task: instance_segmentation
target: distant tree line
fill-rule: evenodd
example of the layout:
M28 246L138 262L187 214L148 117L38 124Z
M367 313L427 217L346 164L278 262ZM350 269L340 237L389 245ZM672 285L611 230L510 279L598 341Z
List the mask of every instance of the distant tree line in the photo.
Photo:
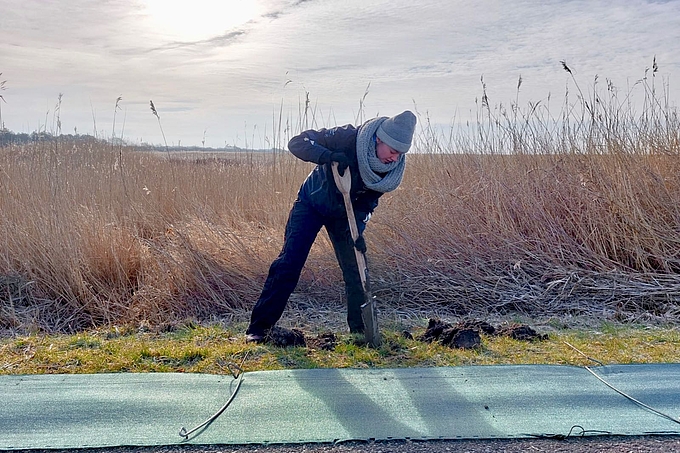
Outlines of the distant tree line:
M35 143L55 142L57 140L65 142L95 143L113 146L133 147L138 150L145 150L152 151L156 150L173 151L199 151L209 152L213 151L242 152L283 152L279 149L253 149L241 148L236 146L226 145L222 148L218 148L193 146L171 146L155 145L144 142L133 144L119 138L107 139L98 138L88 134L62 134L56 135L50 132L42 131L29 133L16 133L4 128L0 128L0 148L13 145L14 146Z
M49 132L37 132L35 131L29 134L27 133L15 133L3 127L0 131L0 147L15 145L19 145L40 142L48 142L58 139L66 141L92 141L106 143L106 141L98 139L90 135L75 134L61 134L56 136Z

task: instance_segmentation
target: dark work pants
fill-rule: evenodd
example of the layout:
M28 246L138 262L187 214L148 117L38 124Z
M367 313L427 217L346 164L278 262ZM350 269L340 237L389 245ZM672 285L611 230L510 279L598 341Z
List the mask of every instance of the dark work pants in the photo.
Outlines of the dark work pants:
M270 266L269 273L260 296L254 307L247 333L262 335L280 319L290 296L298 283L300 275L314 241L322 226L326 228L343 274L347 304L347 320L351 332L364 332L364 327L361 312L361 306L364 302L364 293L356 261L353 242L346 216L338 219L324 217L304 201L297 199L291 209L285 231L283 249Z

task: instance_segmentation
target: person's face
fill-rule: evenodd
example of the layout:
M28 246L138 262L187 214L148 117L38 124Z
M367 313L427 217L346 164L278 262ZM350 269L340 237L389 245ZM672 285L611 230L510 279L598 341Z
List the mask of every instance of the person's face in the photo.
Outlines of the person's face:
M400 153L387 145L376 136L376 154L379 160L383 163L387 164L388 163L395 162L400 158Z

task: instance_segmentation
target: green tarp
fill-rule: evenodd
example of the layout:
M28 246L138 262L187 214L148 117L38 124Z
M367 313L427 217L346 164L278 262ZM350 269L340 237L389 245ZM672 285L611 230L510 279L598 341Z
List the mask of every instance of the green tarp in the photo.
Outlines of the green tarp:
M565 366L522 365L516 366L479 366L403 369L323 369L250 372L242 375L242 383L233 401L213 423L184 440L178 433L182 427L193 428L221 408L236 388L237 380L229 376L178 373L0 376L0 424L2 431L0 449L25 449L192 444L303 443L374 439L440 439L507 438L560 435L603 434L627 435L680 434L680 425L620 395L583 368ZM613 386L655 409L676 418L680 415L680 364L599 366L592 369Z

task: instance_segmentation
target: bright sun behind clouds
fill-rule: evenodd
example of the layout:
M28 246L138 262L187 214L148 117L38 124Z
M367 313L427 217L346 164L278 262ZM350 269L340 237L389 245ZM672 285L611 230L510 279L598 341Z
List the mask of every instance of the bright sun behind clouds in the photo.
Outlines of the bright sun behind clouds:
M257 0L142 0L143 8L142 13L150 26L157 32L171 39L179 41L199 41L222 35L258 16L259 9Z

